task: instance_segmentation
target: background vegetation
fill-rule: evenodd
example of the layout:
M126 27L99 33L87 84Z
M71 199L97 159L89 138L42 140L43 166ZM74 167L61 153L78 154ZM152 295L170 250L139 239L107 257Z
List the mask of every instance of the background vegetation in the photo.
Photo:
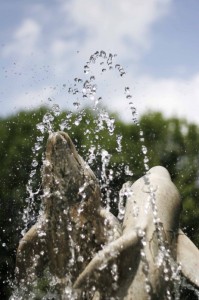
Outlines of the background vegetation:
M47 116L52 118L55 116L47 114L47 109L44 108L29 112L23 112L0 120L0 240L0 299L7 299L11 291L9 281L13 278L16 250L24 224L22 219L23 211L27 204L27 196L26 186L30 177L30 173L33 168L31 164L35 156L32 149L42 135L36 125L41 122L45 128L50 127ZM149 167L156 165L161 165L167 168L180 192L183 203L183 212L181 216L181 227L199 248L199 126L175 118L165 119L161 113L150 112L141 117L139 121L144 137L144 145L148 148ZM109 122L99 121L91 111L86 110L81 114L73 115L70 122L65 111L56 117L53 122L54 130L59 130L59 125L67 122L68 132L84 159L88 159L89 149L93 145L99 153L101 149L106 149L111 155L110 162L107 173L110 188L111 208L112 212L117 215L118 192L125 181L130 180L134 181L145 172L143 161L145 157L141 150L141 144L140 126L122 123L116 116L115 129L113 135L107 128ZM42 155L44 151L47 134L44 134L44 141L37 158L38 163L36 176L34 178L33 188L36 189L40 180L40 169L42 162ZM99 154L92 164L92 168L98 177L102 174L101 159ZM124 170L125 164L133 172L133 176L129 176ZM122 135L121 143L122 147L122 152L117 150L119 146L116 140ZM35 210L37 211L40 199L35 196ZM114 174L114 180L109 179L110 169ZM106 186L103 190L105 203L106 191ZM35 215L30 222L34 222Z

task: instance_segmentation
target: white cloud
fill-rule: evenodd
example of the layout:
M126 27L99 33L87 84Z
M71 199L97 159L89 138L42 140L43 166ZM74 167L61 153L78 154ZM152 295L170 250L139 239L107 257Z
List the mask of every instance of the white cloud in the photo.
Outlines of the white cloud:
M144 77L134 78L128 82L136 82L132 93L133 97L133 101L137 109L139 115L150 110L157 111L161 111L166 117L175 116L188 119L189 121L199 123L198 113L199 101L199 73L192 77L187 80L175 78L164 79L160 79L149 77ZM127 111L125 107L122 107L121 102L121 98L117 97L114 101L116 110L120 112L123 119L127 121L130 121L129 115L127 115Z
M168 13L171 2L171 0L149 0L145 1L141 0L125 0L121 1L109 0L110 1L102 0L101 1L95 0L90 0L82 1L74 0L64 6L67 13L73 21L76 31L81 30L86 32L82 47L92 48L94 44L97 50L105 46L105 47L118 52L119 54L137 57L139 53L136 47L140 47L144 49L150 46L150 34L152 25L159 19Z
M150 35L153 24L159 19L169 12L170 5L173 0L128 0L119 1L111 0L89 0L81 1L75 0L71 1L59 0L56 7L49 5L45 7L31 4L29 10L38 12L30 17L25 16L20 25L13 33L10 40L4 48L4 56L8 57L12 55L23 61L30 60L31 53L35 54L33 59L31 56L31 62L49 62L54 65L59 75L64 75L64 71L68 72L72 64L74 69L78 69L80 65L77 57L72 58L72 54L79 50L86 61L94 51L103 49L104 50L116 53L120 56L121 60L135 62L140 58L142 51L150 47Z
M31 40L36 41L40 33L41 30L39 25L35 20L29 19L25 19L18 29L16 31L14 34L14 36L16 40L21 39L19 40L23 39L27 40L31 38Z
M26 55L31 54L29 53L34 52L38 45L39 38L41 34L41 28L37 21L30 19L24 19L20 26L16 29L13 35L11 42L7 44L4 48L3 55L7 57L11 55L14 55L19 57L22 59L24 59Z

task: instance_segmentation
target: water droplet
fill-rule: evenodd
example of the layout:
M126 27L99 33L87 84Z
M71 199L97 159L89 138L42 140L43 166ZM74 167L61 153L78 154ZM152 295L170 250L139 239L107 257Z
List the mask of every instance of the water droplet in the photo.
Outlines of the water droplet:
M80 102L74 102L73 104L76 109L79 109L80 105Z
M130 93L130 88L129 87L125 87L125 93L128 94Z
M45 127L43 123L38 123L36 126L37 129L41 131L42 135L44 133L45 129Z
M122 150L122 146L121 142L123 137L122 135L117 135L116 139L117 141L117 149L116 147L117 152L121 152Z
M78 256L77 261L79 262L83 262L84 260L83 256L79 255L81 256Z
M58 104L54 104L52 107L52 112L53 112L55 116L59 116L60 114L60 108Z
M125 173L125 175L132 176L133 176L133 172L131 171L130 170L128 165L126 165L124 169Z
M70 231L72 231L72 225L70 224L67 225L67 230Z
M37 160L33 159L32 164L31 164L33 168L34 166L34 168L38 166L38 164Z
M145 237L145 233L142 229L138 228L137 233L138 237L142 237L141 238Z
M87 74L89 73L90 69L88 65L85 65L84 68L84 73Z
M41 149L42 145L39 143L35 143L35 150L37 151Z
M142 152L145 156L147 154L147 150L146 146L142 145Z
M106 52L102 50L100 52L100 57L102 57L102 58L106 59Z
M85 239L85 234L80 234L81 239Z
M107 64L110 65L112 64L112 60L113 56L112 54L109 54L109 56L107 60Z
M148 294L149 294L151 290L151 286L149 284L145 284L145 289L147 293Z

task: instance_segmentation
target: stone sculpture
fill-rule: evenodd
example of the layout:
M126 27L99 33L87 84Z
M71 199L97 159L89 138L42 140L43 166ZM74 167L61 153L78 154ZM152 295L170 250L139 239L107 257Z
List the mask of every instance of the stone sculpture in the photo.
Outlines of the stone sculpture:
M16 276L19 284L31 285L33 280L38 276L42 276L44 269L48 266L52 275L57 276L60 280L60 284L64 286L74 280L86 266L96 252L101 249L101 245L107 244L121 235L121 227L118 220L110 213L100 206L101 195L99 185L95 176L89 167L80 156L77 152L71 140L67 134L63 132L57 132L50 135L47 142L46 153L46 157L43 166L42 174L43 196L43 210L37 222L25 235L20 242L17 252L16 267ZM67 282L67 272L71 274Z
M179 194L175 186L172 182L168 171L162 167L158 166L151 169L148 173L133 184L129 182L124 185L123 189L127 191L126 210L124 219L122 236L109 244L102 250L98 252L83 272L79 276L74 285L75 288L80 288L87 278L92 278L92 273L98 269L107 262L107 263L114 259L118 258L118 268L119 270L118 289L111 294L118 299L174 299L174 292L180 282L179 271L180 269L175 261L181 263L182 273L194 284L199 287L199 251L183 232L179 228L179 217L181 209L181 203Z
M122 226L114 216L100 206L101 197L99 184L95 176L89 167L78 154L72 142L67 134L63 132L50 134L47 144L46 157L43 167L42 183L44 192L43 199L43 210L37 222L26 234L20 242L17 254L17 261L16 274L19 285L24 283L30 287L32 278L42 275L47 265L52 275L60 279L60 299L64 299L64 288L69 285L74 291L74 299L102 299L142 299L172 299L177 288L180 283L180 268L183 275L189 279L193 284L199 287L199 251L179 228L179 217L181 209L181 202L179 194L166 169L162 167L154 167L148 173L133 184L129 182L124 185L121 194L126 197L126 204L124 220Z

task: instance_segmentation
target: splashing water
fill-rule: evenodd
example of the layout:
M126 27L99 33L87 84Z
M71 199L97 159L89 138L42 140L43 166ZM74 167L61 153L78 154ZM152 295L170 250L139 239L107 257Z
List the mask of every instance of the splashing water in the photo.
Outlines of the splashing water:
M86 79L76 77L73 84L68 88L68 93L71 98L76 98L72 101L75 112L75 118L73 112L69 111L62 119L59 124L59 130L63 131L66 130L70 133L73 124L80 127L85 117L84 100L89 101L91 107L96 116L94 137L92 131L88 128L85 133L90 141L90 147L87 154L87 163L92 167L98 158L101 162L100 187L105 194L106 204L106 209L109 211L112 199L110 184L115 177L114 170L110 167L111 153L101 147L99 136L105 129L111 137L115 134L116 150L120 154L122 151L122 135L115 133L115 120L101 105L103 99L98 93L98 87L96 81L96 77L91 73L92 67L99 59L101 76L106 72L111 71L117 72L122 79L126 74L123 67L119 64L114 62L116 55L111 53L107 54L104 50L93 53L84 66L83 72ZM38 154L43 149L43 145L46 135L56 130L55 125L56 118L60 116L61 112L59 105L52 103L52 99L49 99L51 106L49 111L45 114L41 123L37 124L37 129L39 133L33 149L33 158L31 166L31 170L26 188L28 196L26 200L27 207L24 211L23 219L24 223L24 229L21 233L24 235L30 222L34 222L35 218L35 198L39 195L41 188L35 189L34 184L35 176L38 171ZM152 213L158 241L159 254L157 260L157 266L163 266L164 281L174 281L175 299L179 299L179 287L181 280L179 275L180 271L179 267L172 259L166 243L165 243L161 221L158 216L158 212L156 202L156 195L154 189L150 183L149 177L146 174L146 184L149 189L148 207L146 209L147 213ZM124 101L127 101L131 112L132 121L139 129L140 150L142 154L144 168L146 172L149 170L149 161L147 148L145 145L144 133L141 128L138 119L136 107L132 100L133 98L130 87L126 85L124 87ZM150 299L151 288L148 264L145 251L145 247L147 242L144 231L137 233L141 238L142 245L140 254L143 265L143 272L145 276L145 290ZM132 196L131 184L126 184L120 193L118 204L118 219L122 222L125 212L125 201ZM75 245L71 234L69 237L69 245L71 256L68 267L73 268L76 260L83 263L84 258L80 255L75 258ZM72 288L69 271L68 283L65 287L63 293L66 299L78 299ZM118 278L118 266L114 263L111 269L114 291L118 288L117 282ZM54 288L48 290L50 291L41 299L52 299L56 297ZM133 176L133 172L128 165L123 165L124 174L128 176ZM47 272L46 276L53 287L55 287L57 283L56 279ZM87 182L79 189L79 194L84 200L85 192ZM17 291L10 299L22 299L20 295ZM166 292L166 298L171 299L171 292L168 288ZM135 202L134 217L138 216L138 210ZM68 231L72 228L71 224L68 224ZM80 206L78 213L85 208ZM33 291L33 297L37 293ZM42 161L45 159L43 154Z

